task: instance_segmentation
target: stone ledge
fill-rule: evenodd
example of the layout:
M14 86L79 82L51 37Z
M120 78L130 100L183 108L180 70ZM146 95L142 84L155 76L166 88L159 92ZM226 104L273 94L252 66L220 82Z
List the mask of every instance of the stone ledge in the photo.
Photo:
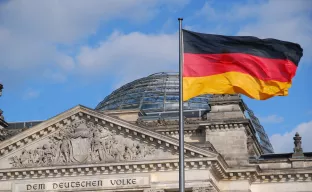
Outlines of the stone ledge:
M120 173L129 173L165 171L174 171L179 169L179 162L176 158L176 160L165 160L138 162L116 163L100 164L80 165L58 166L52 167L48 167L24 168L12 169L0 170L0 180L4 180L15 179L17 180L33 178L63 177L67 177L83 175L98 175ZM212 161L216 162L216 159L209 159L206 158L202 159L185 159L185 170L194 169L207 169L213 165Z
M281 183L286 182L311 182L312 180L312 171L310 168L309 170L305 169L299 169L293 170L295 169L281 170L275 170L271 171L267 170L261 170L258 165L256 168L251 167L249 168L247 167L239 169L229 169L225 172L227 172L227 177L222 178L227 181L232 180L249 180L250 183L260 183L279 182Z

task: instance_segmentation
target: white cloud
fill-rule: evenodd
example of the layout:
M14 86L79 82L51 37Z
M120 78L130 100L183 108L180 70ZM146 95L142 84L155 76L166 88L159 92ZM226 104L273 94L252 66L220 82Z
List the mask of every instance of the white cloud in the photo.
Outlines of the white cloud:
M38 98L40 94L40 91L32 89L29 89L24 93L23 98L25 100L31 99Z
M35 74L39 76L38 71L54 70L59 71L64 75L76 67L74 61L65 52L61 52L58 48L59 45L74 47L81 42L85 41L89 35L96 33L99 26L116 19L124 19L136 23L148 21L159 13L159 9L169 8L170 9L183 6L190 0L175 0L171 1L159 0L129 0L125 1L121 0L95 0L87 3L83 0L71 0L63 1L59 0L51 1L34 0L32 1L21 0L19 1L8 1L0 4L0 66L3 70L2 71L6 70L13 74L21 71L30 77ZM23 80L24 76L18 76L14 81ZM9 77L4 80L8 83ZM60 78L50 77L54 80Z
M303 60L312 60L312 18L311 14L312 10L312 1L306 0L268 0L266 1L248 1L243 4L239 3L235 3L230 8L226 7L220 9L212 6L212 2L205 3L201 10L200 10L194 15L197 16L203 17L212 22L218 21L216 27L223 29L223 33L228 30L224 28L231 28L232 30L239 25L238 35L256 36L260 38L276 38L282 40L298 43L304 48L304 55Z
M242 18L255 18L257 22L253 22L241 28L239 35L255 35L261 38L277 38L282 40L295 42L300 44L304 49L304 55L306 59L311 59L312 49L312 19L311 15L312 9L312 1L302 0L295 0L297 1L289 0L280 1L278 0L269 0L268 2L261 4L252 4L254 5L247 4L246 6L238 8L235 13L236 16Z
M178 34L160 34L156 35L152 34L145 34L137 32L126 34L115 32L110 37L108 40L101 43L96 47L90 47L86 46L82 48L77 58L79 69L85 74L91 73L93 76L99 72L105 71L114 72L119 78L118 86L131 80L160 71L176 71L178 64Z
M97 47L84 46L79 49L80 45L85 42L88 36L97 32L98 26L117 19L123 19L134 22L145 22L156 16L164 7L173 12L179 7L184 6L190 0L174 0L170 1L160 0L95 0L89 3L82 0L50 1L35 0L31 1L19 0L21 1L9 1L0 4L0 67L10 73L0 74L0 76L6 85L9 81L16 83L30 77L43 78L48 78L58 82L65 82L68 74L78 72L88 74L112 71L114 66L119 65L116 75L120 77L118 84L159 71L176 71L178 65L177 34L145 34L138 32L126 34L115 32L105 41L99 43ZM312 50L311 31L311 17L307 17L307 12L311 10L310 1L292 1L286 0L281 4L284 8L280 10L281 1L270 1L264 3L240 5L235 6L228 11L220 10L207 3L197 14L211 19L230 20L237 22L244 21L248 18L252 18L256 21L242 26L239 34L249 34L267 37L273 37L300 42L305 48L305 57ZM70 51L79 48L78 56L74 58L58 49L59 45L70 47ZM170 29L171 20L164 24L163 30ZM224 27L218 26L212 30L219 32L224 31ZM16 74L14 81L8 74Z
M125 18L129 20L140 21L148 20L157 14L157 7L162 5L167 6L188 3L184 0L180 4L177 0L168 2L163 0L129 0L125 1L121 0L95 0L87 3L83 0L71 0L63 1L59 0L53 1L46 1L38 0L28 1L22 0L20 1L10 1L0 6L1 18L0 22L11 32L13 31L16 33L21 30L24 35L35 37L41 39L46 39L52 42L71 42L76 40L79 38L84 38L86 34L95 33L100 21L107 21L118 18ZM14 34L18 36L23 34Z
M312 140L309 138L312 138L312 120L308 122L302 123L300 124L295 128L291 131L283 134L275 134L270 137L270 140L273 146L275 153L293 152L293 146L294 148L293 140L293 136L294 138L296 132L298 132L302 138L302 144L304 153L305 152L311 152L312 150Z
M259 117L260 122L263 123L280 123L284 121L284 118L280 116L276 115L270 115L266 117Z

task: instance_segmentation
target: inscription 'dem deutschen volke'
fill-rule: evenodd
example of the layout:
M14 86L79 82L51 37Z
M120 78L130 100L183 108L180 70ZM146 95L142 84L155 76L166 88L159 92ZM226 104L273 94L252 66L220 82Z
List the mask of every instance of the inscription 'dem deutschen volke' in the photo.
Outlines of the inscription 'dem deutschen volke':
M149 185L149 177L136 177L132 178L118 178L110 179L88 180L71 181L53 182L34 183L24 184L16 184L19 186L17 186L19 190L17 191L35 191L56 190L73 189L80 190L78 189L101 188L112 188L125 187L144 186Z

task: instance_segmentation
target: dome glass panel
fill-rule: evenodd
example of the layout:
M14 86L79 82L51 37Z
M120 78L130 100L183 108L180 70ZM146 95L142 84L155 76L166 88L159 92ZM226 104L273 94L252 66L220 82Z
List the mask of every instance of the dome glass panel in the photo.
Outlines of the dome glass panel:
M179 78L178 73L157 73L146 77L135 80L125 85L114 91L109 95L101 102L96 106L96 110L104 111L105 110L137 109L149 112L173 111L177 111L179 106ZM186 110L201 109L205 110L209 109L208 103L208 99L209 95L203 95L191 99L185 102L184 103L184 109Z

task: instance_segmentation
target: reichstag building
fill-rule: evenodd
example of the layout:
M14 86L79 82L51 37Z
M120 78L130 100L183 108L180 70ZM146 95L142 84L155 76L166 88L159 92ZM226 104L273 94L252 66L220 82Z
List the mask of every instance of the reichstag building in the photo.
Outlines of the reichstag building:
M156 73L129 83L114 91L100 102L94 109L80 105L59 113L49 119L42 121L6 122L0 110L0 192L72 191L87 192L117 191L148 192L174 192L179 190L179 133L178 118L179 84L178 73ZM264 129L256 116L239 95L203 95L184 102L185 148L185 182L186 192L277 192L312 191L312 153L304 152L301 146L301 138L299 134L294 135L294 150L290 153L276 154ZM0 89L5 95L5 86L0 85Z

